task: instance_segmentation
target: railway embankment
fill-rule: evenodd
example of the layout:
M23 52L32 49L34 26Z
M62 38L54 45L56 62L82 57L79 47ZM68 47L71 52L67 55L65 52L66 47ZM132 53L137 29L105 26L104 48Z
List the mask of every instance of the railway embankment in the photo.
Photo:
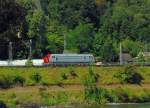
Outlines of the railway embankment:
M94 103L101 104L114 102L121 103L139 103L150 102L150 67L142 67L126 66L124 67L67 67L23 67L18 68L14 67L5 68L7 67L0 68L0 103L5 103L9 107L14 108L18 107L35 106L35 105L40 106L67 105L70 105L78 103L82 104L84 103L89 104Z

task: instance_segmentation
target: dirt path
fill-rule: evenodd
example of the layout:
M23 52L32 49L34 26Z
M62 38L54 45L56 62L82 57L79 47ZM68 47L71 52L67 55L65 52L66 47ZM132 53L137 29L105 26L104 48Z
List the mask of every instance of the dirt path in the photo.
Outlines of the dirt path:
M29 92L38 92L44 90L51 91L49 92L66 91L82 91L84 90L84 86L80 85L63 85L61 86L52 85L48 86L31 86L21 87L17 87L6 89L0 89L0 93L14 92L14 93L18 92L16 93L20 93L24 92L22 93ZM99 85L99 87L101 87L109 89L114 89L120 87L124 87L134 89L145 89L150 90L150 84L136 85L127 85L116 84L112 85Z

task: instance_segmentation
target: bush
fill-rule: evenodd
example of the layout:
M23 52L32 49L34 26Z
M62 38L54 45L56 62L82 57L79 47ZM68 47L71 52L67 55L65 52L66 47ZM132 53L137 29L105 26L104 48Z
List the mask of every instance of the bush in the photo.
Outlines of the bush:
M12 87L13 83L13 81L12 77L8 75L6 76L2 75L0 78L0 88L3 88L4 89Z
M126 66L123 72L117 73L115 76L115 77L120 79L121 83L137 84L140 84L142 82L143 78L141 74L137 72L137 70L135 66Z
M78 77L78 76L74 69L72 68L74 67L70 67L69 69L69 73L73 78Z
M25 64L27 66L33 66L33 61L32 60L28 60Z
M100 75L96 73L97 74L94 74L95 81L98 82L98 81L100 77Z
M56 94L52 94L45 92L41 92L40 94L42 98L42 104L45 106L49 106L59 105L62 104L60 105L65 104L68 102L68 97L67 93L63 92L59 92Z
M102 61L101 57L95 57L95 61L98 62Z
M130 102L129 95L129 91L124 90L123 88L118 88L114 90L113 91L116 96L117 98L118 96L118 102L122 102L127 103L125 102Z
M33 73L35 74L31 75L31 80L35 82L35 83L39 83L42 79L42 76L38 73Z
M6 104L2 101L0 99L0 108L7 108Z
M105 103L107 101L105 97L106 91L104 89L100 88L98 88L96 84L98 80L98 75L95 75L92 69L93 68L89 68L89 70L88 74L85 78L83 82L85 90L84 89L85 95L85 99L88 103L92 104L90 103L94 104L92 103L100 104Z
M12 76L8 75L6 76L2 75L0 78L0 88L4 88L3 89L12 87L18 85L19 85L23 86L25 82L25 79L22 77L18 75Z
M113 103L113 102L116 103L119 101L118 97L114 92L113 90L107 90L106 94L105 92L105 97L106 97L108 102Z
M19 85L23 86L25 82L25 79L21 76L17 75L13 77L13 81L14 85Z
M61 74L62 80L67 80L68 78L68 76L64 73Z

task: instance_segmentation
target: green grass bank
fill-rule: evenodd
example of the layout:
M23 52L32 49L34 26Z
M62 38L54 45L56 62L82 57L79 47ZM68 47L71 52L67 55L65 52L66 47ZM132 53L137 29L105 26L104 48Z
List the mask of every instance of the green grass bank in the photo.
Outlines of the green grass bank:
M21 107L24 108L28 107L28 108L32 107L36 105L38 106L42 105L42 106L65 105L70 105L78 103L79 104L87 103L85 99L85 93L84 89L83 82L89 71L89 67L39 67L15 68L11 68L1 67L0 70L0 88L1 86L0 93L0 103L5 103L8 107L13 108ZM130 102L132 103L141 102L141 103L150 101L150 67L138 67L136 68L137 72L141 74L143 78L142 82L139 84L132 84L122 83L119 78L115 77L117 74L123 72L125 69L125 67L92 67L93 72L96 77L97 81L96 82L96 86L101 89L101 90L99 94L101 99L100 98L100 103L119 102L127 103ZM4 87L5 83L10 86L5 86Z
M58 83L67 84L82 84L82 81L88 72L89 67L50 67L38 68L34 67L24 68L7 68L3 67L5 68L0 68L0 78L6 76L12 77L16 75L22 76L25 80L25 86L29 86L34 85L35 81L34 83L31 79L31 76L37 73L42 77L39 83L45 85L57 85ZM93 71L98 75L99 75L99 80L98 78L99 84L106 85L115 84L119 84L120 82L121 81L117 78L113 76L117 73L118 73L122 72L124 69L124 67L93 67ZM150 84L150 67L138 67L137 70L143 77L145 79L141 82L143 83Z

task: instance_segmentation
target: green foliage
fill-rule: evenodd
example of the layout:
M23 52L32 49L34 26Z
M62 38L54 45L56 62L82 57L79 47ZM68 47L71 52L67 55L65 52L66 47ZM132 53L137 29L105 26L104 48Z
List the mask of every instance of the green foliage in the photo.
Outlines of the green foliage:
M6 104L2 101L0 99L0 108L7 108Z
M144 65L146 61L145 59L146 59L141 51L137 57L137 61L141 66L145 66Z
M46 0L42 1L40 0L40 4L37 5L37 0L7 0L3 1L1 0L0 13L1 17L0 26L1 24L0 33L0 42L4 43L10 41L20 41L23 48L19 49L17 45L13 47L17 50L14 50L15 58L19 58L23 53L23 58L26 58L28 54L27 53L28 48L22 43L22 40L32 39L33 41L32 47L33 51L33 58L40 58L48 51L55 53L62 53L64 49L64 35L66 36L67 46L67 52L76 53L91 53L101 58L102 61L109 62L113 62L118 61L118 47L120 42L124 43L123 44L123 51L130 53L135 58L139 52L144 50L149 51L149 46L148 42L150 41L149 35L150 28L149 24L150 14L149 0L144 0L140 1L134 0L73 0L75 1L67 0ZM0 57L4 59L8 58L6 53L9 53L6 51L8 43L5 47L0 48ZM16 34L19 32L21 35L21 40ZM148 44L147 48L144 48L144 44ZM22 51L18 56L18 52L21 50Z
M46 24L45 20L46 22L46 17L45 17L43 12L39 10L36 10L32 13L34 14L28 14L30 15L26 16L26 19L28 23L29 28L28 33L28 37L31 38L32 38L34 45L33 43L33 47L35 50L36 52L37 50L40 51L36 54L40 57L43 55L41 55L41 51L45 46L44 47L46 40L46 33L45 35L46 31Z
M19 32L20 32L22 36L21 38L27 39L26 38L26 37L22 32L24 31L24 27L23 26L25 22L25 17L26 13L25 9L15 2L15 0L0 0L0 26L1 24L0 31L0 45L1 43L0 51L0 55L1 59L7 59L8 57L8 49L7 51L8 47L8 42L16 42L20 41L20 39L17 34ZM14 46L16 47L15 44ZM14 52L15 54L15 49Z
M137 73L137 68L134 66L126 66L124 70L123 71L123 72L118 73L114 76L120 79L121 83L125 83L136 84L141 84L142 80L143 80L143 76L138 72Z
M150 97L149 98L149 94L147 94L147 92L143 90L135 91L131 89L122 87L118 87L120 88L117 88L113 90L111 90L112 94L113 95L117 98L117 102L121 102L128 103L128 102L135 103L143 103L148 102Z
M89 68L89 70L88 74L84 80L83 82L85 90L84 89L85 95L85 99L88 103L93 104L93 103L100 104L105 103L106 102L105 95L106 91L103 89L99 89L96 84L97 82L97 78L96 78L94 73L93 72L92 68Z
M133 57L137 57L137 56L139 53L143 48L141 47L143 47L142 44L142 43L136 41L136 42L128 39L124 39L126 40L123 40L122 44L123 48L123 51L127 53L131 53L129 54L133 56Z
M7 88L11 87L13 83L12 80L11 76L1 76L0 79L0 88Z
M37 84L38 83L42 80L42 76L38 73L33 73L30 77L32 81L33 81Z
M62 80L67 80L68 76L64 73L61 74Z
M109 38L104 37L100 32L96 34L94 39L93 46L93 50L95 54L95 55L100 57L102 61L111 62L111 61L115 61L116 57L117 59L118 53L117 55L118 50L117 52L116 42L113 41Z
M2 75L0 78L0 88L5 88L3 89L8 88L19 85L23 86L25 82L25 80L22 76L18 75L11 75L13 76L9 75Z
M105 11L101 18L102 25L101 28L102 33L106 36L110 36L114 39L117 40L121 40L127 38L135 40L143 41L147 41L148 42L150 38L146 36L149 34L148 32L150 28L149 27L149 23L146 22L150 19L149 18L150 12L146 13L145 14L145 10L150 10L149 4L147 0L140 1L134 0L116 0L115 3L114 1L112 6L108 1L105 5L108 8L105 8Z
M22 46L22 51L18 56L19 49L17 45L13 47L16 48L15 53L15 58L19 58L23 53L23 58L26 58L28 48L24 45L21 40L25 40L32 39L33 41L32 47L33 51L33 58L40 58L48 51L52 53L62 53L64 49L64 35L66 36L67 46L67 52L72 53L91 53L101 58L102 61L109 62L114 62L118 61L118 54L119 49L118 47L120 42L124 43L123 44L123 51L130 53L135 58L140 51L149 51L149 46L148 42L150 41L149 35L150 28L149 24L150 14L149 0L111 0L73 0L75 1L67 0L46 0L42 1L37 5L37 0L15 0L7 0L3 1L1 0L0 13L2 19L0 22L1 27L0 30L0 42L16 41L20 41ZM0 48L0 58L7 59L7 46ZM19 32L22 35L20 40L16 34ZM147 44L147 48L144 48L145 44Z
M8 0L0 0L0 11L1 9L0 14L1 18L0 23L1 24L0 31L0 41L3 42L14 41L19 40L16 34L17 34L17 32L21 30L23 22L24 22L25 17L25 13L24 8L23 8L14 1L16 0L10 0L12 1Z
M59 36L56 34L49 34L47 38L49 38L47 40L48 44L46 49L50 51L52 52L50 53L62 53L63 52L64 44L64 40L63 36Z
M60 1L62 0L50 0L48 4L47 10L48 12L49 17L50 15L50 19L56 19L61 23L62 23L69 28L73 29L74 28L80 23L95 23L93 24L98 25L99 15L99 10L96 5L94 0L77 0L73 1L67 0ZM88 6L87 4L88 2Z
M69 67L69 73L73 78L78 77L77 73L76 73L74 68L73 67Z
M43 102L42 102L44 106L49 106L60 105L65 104L68 100L68 95L64 92L60 92L55 95L50 94L50 93L43 92L39 93L41 94Z
M24 64L27 66L33 66L33 61L31 60L26 60L28 61Z
M34 2L36 0L16 0L17 2L18 3L28 11L30 12L34 10L36 8Z
M75 29L70 31L67 37L67 43L68 41L67 49L70 50L75 50L76 48L77 52L81 53L86 52L90 52L91 48L92 48L93 36L94 35L93 26L90 24L79 24Z
M16 86L17 85L23 86L25 82L25 78L23 78L23 77L19 75L15 75L14 77L13 75L13 82Z

